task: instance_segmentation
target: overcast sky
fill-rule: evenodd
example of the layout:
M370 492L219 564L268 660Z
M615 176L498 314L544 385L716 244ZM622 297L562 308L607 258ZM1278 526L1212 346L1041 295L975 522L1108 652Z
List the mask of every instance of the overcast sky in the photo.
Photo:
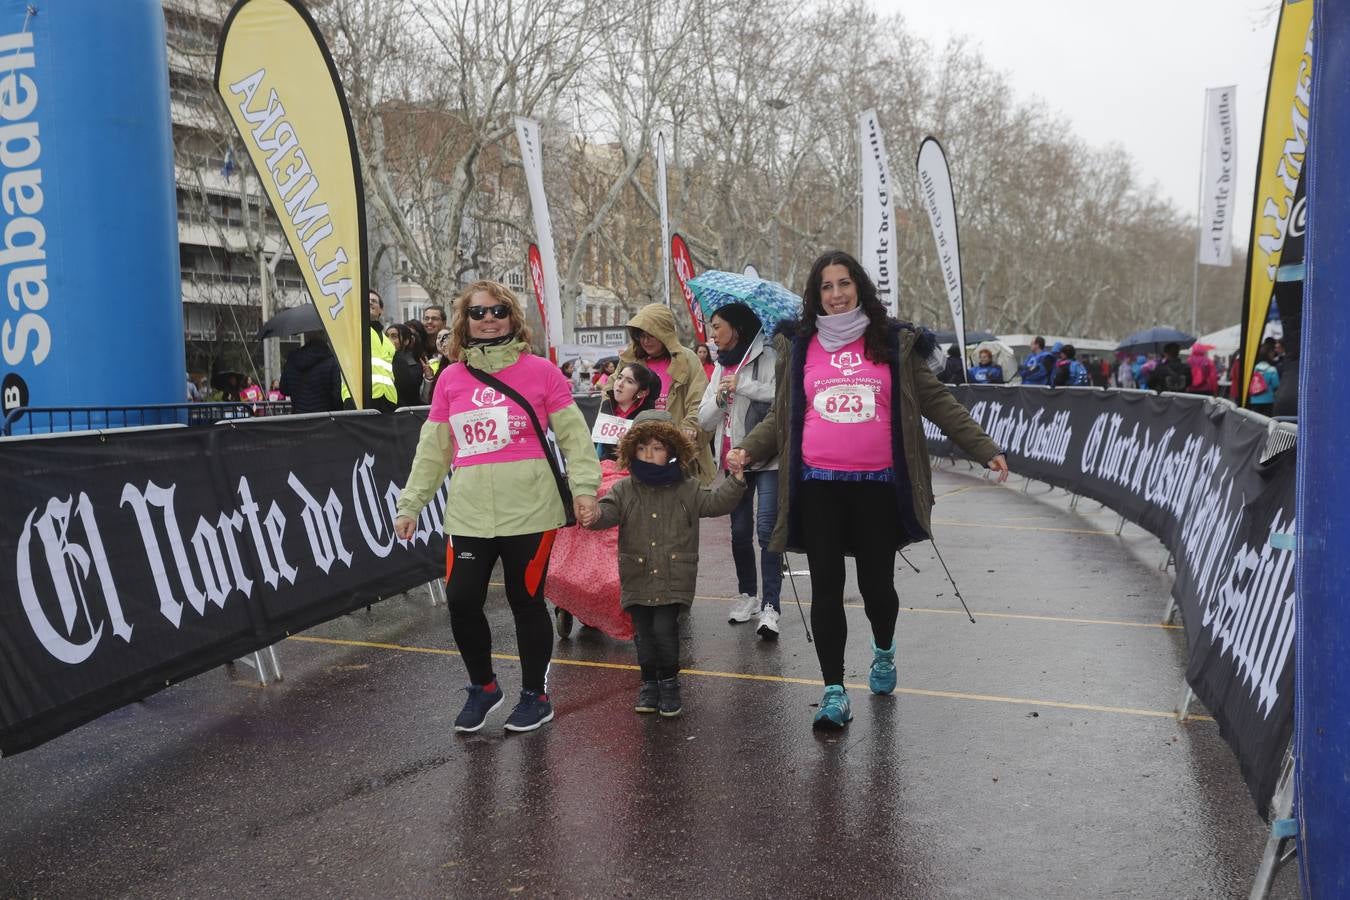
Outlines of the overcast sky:
M1054 0L871 0L880 13L901 12L912 30L939 51L951 35L965 35L978 45L987 62L1007 75L1020 100L1039 99L1068 118L1078 135L1094 145L1121 144L1134 159L1137 173L1145 183L1155 182L1179 209L1196 216L1204 90L1209 87L1237 84L1238 199L1234 211L1234 244L1247 246L1258 141L1278 9L1276 0L1137 0L1128 4Z

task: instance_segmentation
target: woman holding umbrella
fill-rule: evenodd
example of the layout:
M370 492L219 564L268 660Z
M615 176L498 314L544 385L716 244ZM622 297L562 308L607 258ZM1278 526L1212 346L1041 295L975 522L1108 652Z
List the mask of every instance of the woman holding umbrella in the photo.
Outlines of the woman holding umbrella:
M717 347L717 364L700 404L699 417L701 428L714 433L713 454L724 469L728 452L766 416L773 400L776 354L755 313L745 303L730 303L717 308L709 318L712 337ZM729 611L729 623L743 623L758 616L757 632L764 640L777 640L779 631L782 555L769 549L777 513L777 455L743 471L747 488L731 516L732 554L737 574L739 598ZM754 546L756 535L759 541L763 596L758 596ZM758 494L758 515L754 504Z
M871 629L873 657L868 684L874 693L889 694L896 686L894 633L900 605L894 584L895 554L905 544L930 539L933 496L923 417L940 427L962 450L1006 479L1007 464L1000 450L930 371L925 361L936 345L932 335L889 319L864 268L848 253L832 251L815 260L807 280L801 321L779 328L775 402L768 416L734 450L743 466L779 455L778 515L771 549L805 551L810 565L812 592L811 618L825 689L813 726L842 729L853 718L843 683L846 624L843 600L845 556L854 555L857 580Z
M673 314L669 307L655 302L641 308L627 324L631 340L620 356L620 365L635 361L643 363L661 380L661 393L656 400L656 408L668 411L674 422L699 449L692 472L705 486L711 483L715 472L707 436L699 434L698 415L699 405L707 385L707 377L695 352L680 344ZM613 396L608 388L605 395Z

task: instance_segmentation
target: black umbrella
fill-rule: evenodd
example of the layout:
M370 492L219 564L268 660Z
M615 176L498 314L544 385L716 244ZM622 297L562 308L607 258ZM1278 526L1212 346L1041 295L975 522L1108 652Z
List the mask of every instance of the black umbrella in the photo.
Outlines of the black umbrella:
M279 337L292 335L304 332L322 330L323 326L319 313L313 304L305 303L300 305L283 309L261 326L256 339L260 340L275 336Z
M1183 347L1188 347L1196 341L1195 337L1173 328L1165 327L1155 327L1131 335L1123 339L1116 349L1120 351L1135 353L1143 352L1159 354L1163 346L1169 343L1176 343Z

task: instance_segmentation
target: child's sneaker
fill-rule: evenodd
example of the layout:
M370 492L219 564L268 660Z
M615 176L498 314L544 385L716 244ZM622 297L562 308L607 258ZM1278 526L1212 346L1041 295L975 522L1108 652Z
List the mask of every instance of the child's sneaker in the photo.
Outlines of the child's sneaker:
M758 611L760 607L759 598L746 594L740 594L729 611L728 622L732 624L743 623L750 621Z
M644 681L640 688L634 710L638 713L644 714L657 713L659 706L660 694L658 682L654 681Z
M554 715L550 700L547 694L526 690L521 690L520 700L510 714L504 727L509 732L526 732L534 730L553 719Z
M568 639L572 633L574 624L574 618L572 614L560 607L555 607L554 613L556 633L560 639Z
M679 683L677 675L669 678L661 680L658 685L659 697L659 712L662 717L675 717L680 715L682 711L682 703Z
M842 685L836 684L826 685L823 697L813 720L813 727L827 729L843 729L852 718L850 705L846 692Z
M470 685L466 690L469 696L454 723L454 731L464 733L476 732L483 727L487 715L499 707L505 696L495 680L486 686Z
M874 640L870 643L874 653L874 657L869 674L869 687L872 693L885 695L894 691L897 683L897 675L894 661L897 645L893 637L890 649L884 650L877 647Z
M779 637L779 624L780 614L778 610L766 605L759 612L757 634L763 639L769 641L776 641Z

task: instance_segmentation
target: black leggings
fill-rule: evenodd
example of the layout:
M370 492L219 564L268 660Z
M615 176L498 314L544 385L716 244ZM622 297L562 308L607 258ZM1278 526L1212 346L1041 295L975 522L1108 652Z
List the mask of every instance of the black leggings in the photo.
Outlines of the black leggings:
M674 677L679 672L679 632L678 619L682 606L677 604L658 606L635 606L627 608L634 622L636 651L643 681L654 681Z
M502 560L506 593L515 621L522 672L522 685L525 689L544 693L553 644L553 629L543 597L543 587L555 531L493 538L451 536L447 552L446 592L453 635L473 684L486 685L495 679L491 657L492 639L484 608L490 576L498 557Z
M877 647L891 648L900 604L894 585L895 559L901 531L894 485L883 482L832 482L808 480L799 483L805 549L809 564L812 593L811 619L818 659L825 684L843 684L847 624L843 602L846 552L854 555L857 580Z

